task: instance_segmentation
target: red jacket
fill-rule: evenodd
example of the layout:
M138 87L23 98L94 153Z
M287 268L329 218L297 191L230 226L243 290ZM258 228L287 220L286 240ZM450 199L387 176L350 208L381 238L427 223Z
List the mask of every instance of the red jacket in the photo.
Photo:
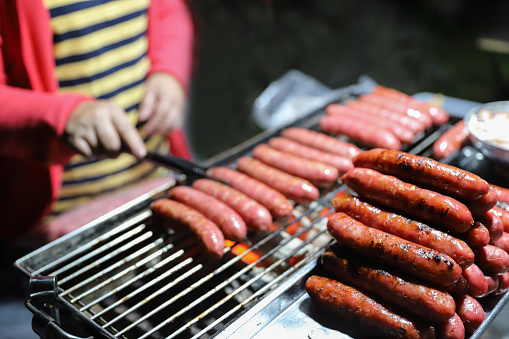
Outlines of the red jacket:
M37 224L40 219L51 210L51 203L58 198L61 183L62 165L74 154L60 141L68 116L78 104L91 98L74 94L57 94L58 84L55 74L52 33L50 26L50 16L42 1L26 0L0 0L0 110L0 237L13 237L21 235ZM151 0L148 15L148 54L152 64L150 72L170 72L187 88L191 68L193 31L191 19L183 0ZM181 131L170 136L173 154L190 157Z

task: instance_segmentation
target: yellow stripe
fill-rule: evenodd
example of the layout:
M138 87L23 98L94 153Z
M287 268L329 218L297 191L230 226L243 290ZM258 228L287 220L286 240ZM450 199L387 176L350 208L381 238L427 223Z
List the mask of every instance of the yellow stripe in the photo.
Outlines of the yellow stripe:
M118 105L124 108L130 107L137 103L140 103L143 97L145 92L145 87L143 83L139 85L131 88L122 92L115 96L110 99L111 100ZM134 124L138 121L134 120L136 121L132 121Z
M150 67L149 59L145 57L138 63L102 78L89 83L82 84L74 86L63 87L59 90L62 92L67 92L84 93L95 97L99 97L115 90L125 85L131 84L142 79L144 79Z
M109 27L100 30L88 35L74 39L65 40L56 44L54 49L56 58L62 58L74 55L78 55L97 50L103 46L107 46L111 44L142 33L146 31L147 27L147 19L146 14L128 21Z
M121 1L113 1L100 5L52 18L52 27L57 34L66 33L64 32L80 29L106 21L118 18L127 14L141 10L148 7L148 0L123 0ZM55 8L70 4L76 3L76 0L53 0L51 1L45 0L47 8Z
M147 38L145 36L129 44L107 52L95 57L85 60L57 66L56 70L56 74L59 81L78 79L84 77L89 77L93 75L110 69L117 65L124 63L142 55L147 50L148 46Z

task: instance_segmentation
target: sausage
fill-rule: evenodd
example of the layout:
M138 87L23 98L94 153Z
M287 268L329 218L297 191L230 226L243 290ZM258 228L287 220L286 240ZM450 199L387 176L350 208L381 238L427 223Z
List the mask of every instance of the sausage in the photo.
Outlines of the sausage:
M466 232L454 235L459 238L465 242L471 248L475 250L483 247L489 244L490 238L490 234L488 229L482 224L478 222L474 222L474 225Z
M485 276L485 280L487 281L487 285L488 287L486 295L489 295L496 291L498 287L499 282L497 274L492 276Z
M450 294L455 296L467 293L469 285L467 281L462 275L459 280L455 283L451 285L444 287L444 290Z
M324 151L346 157L351 158L360 153L361 149L351 143L342 141L323 133L309 130L304 128L296 127L282 129L281 135L305 145Z
M411 154L404 152L381 149L372 149L361 153L353 159L354 166L359 167L370 168L385 174L392 175L402 180L416 185L422 188L431 189L439 193L450 196L458 200L470 201L481 197L487 194L490 188L489 184L479 176L453 166L447 165L426 157Z
M341 181L367 200L391 209L396 210L417 220L434 224L440 225L454 232L462 233L467 231L473 224L473 218L466 206L455 200L447 196L426 189L422 189L408 183L402 181L395 177L382 174L374 170L366 168L354 168L341 177Z
M447 321L436 325L436 330L437 338L442 339L465 339L465 328L461 319L456 312L453 317L449 318Z
M501 220L503 224L504 230L504 232L508 232L509 234L509 212L497 206L493 206L492 210Z
M486 280L483 271L475 264L473 264L467 268L463 269L462 275L466 280L468 284L468 288L467 293L474 297L482 297L486 295L488 291L488 284Z
M177 227L190 232L194 235L200 246L204 251L214 259L222 258L225 240L223 234L218 226L199 212L179 202L163 198L155 201L151 204L150 208L156 218L168 224L172 227Z
M237 242L243 240L247 234L247 227L244 220L231 208L219 200L213 197L193 188L185 186L178 186L171 189L168 193L168 197L184 204L196 210L215 223L219 227L226 238Z
M352 117L358 120L370 125L377 126L382 129L386 129L393 133L402 143L408 143L412 142L414 137L414 133L400 124L396 122L384 119L380 119L376 116L366 111L362 111L355 109L355 108L337 104L329 104L326 108L325 113L339 118L346 117Z
M506 273L509 269L509 254L505 251L495 246L491 245L486 245L476 251L475 256L475 262L485 274L495 274L497 275Z
M484 310L480 303L475 299L471 296L467 295L463 295L456 298L456 311L459 316L462 320L466 332L471 334L480 326L485 319L485 315Z
M372 104L367 102L362 102L358 100L351 100L346 103L346 106L354 108L364 112L368 112L374 115L379 119L383 119L400 124L404 127L410 130L414 135L424 130L425 126L420 122L413 118L385 108L381 106Z
M385 211L381 209L350 195L343 193L338 195L332 200L332 204L335 208L335 212L343 212L367 226L372 227L397 236L412 242L434 249L451 257L463 268L473 263L474 259L474 253L470 247L463 241L448 234L420 222L412 220L398 214Z
M338 248L326 250L321 258L321 263L326 270L339 280L361 291L365 291L371 295L376 296L413 314L426 320L439 322L447 320L455 314L455 303L453 298L448 293L428 286L418 282L414 282L406 280L381 268L380 265L372 264L367 260L362 260L346 253Z
M478 220L487 228L489 232L490 242L493 242L499 239L504 233L503 224L501 220L496 213L494 213L491 209L482 215L477 217L477 221Z
M490 244L498 247L509 253L509 233L505 232L504 231L502 235L500 238L493 242L490 242Z
M412 105L411 101L404 98L400 98L390 97L384 95L380 95L372 93L360 95L358 100L381 106L399 113L404 114L417 120L425 126L425 128L431 127L432 123L433 123L431 117L425 111L421 111L419 105Z
M226 183L241 192L257 201L269 210L274 218L285 218L291 216L293 212L293 207L289 200L284 195L263 183L235 170L225 167L219 167L211 167L206 173L211 177Z
M498 281L498 287L493 293L494 295L498 295L505 294L508 290L509 292L509 272L506 272L506 273L499 275L497 275Z
M401 143L392 132L387 129L372 125L369 125L362 121L355 118L345 116L340 118L333 116L326 116L320 119L319 126L321 130L330 133L344 135L361 142L369 146L376 147L380 147L398 150L402 147Z
M373 260L376 260L414 276L418 277L437 286L446 286L454 284L461 276L462 270L454 260L448 256L435 250L419 245L401 238L376 229L366 226L345 214L340 211L329 216L327 227L330 234L342 245Z
M463 199L464 202L474 216L481 216L485 213L491 209L497 204L498 198L496 191L490 186L488 193L481 197L476 199L470 200Z
M434 156L438 159L442 159L460 150L464 144L466 144L469 138L469 132L464 120L460 120L438 138L433 145L433 152Z
M406 98L411 102L410 105L417 105L418 109L422 110L424 113L429 114L434 124L443 124L449 120L449 114L439 107L430 103L426 102L420 101L414 98L407 94L394 89L378 85L373 89L372 93L382 95L386 95L395 98L399 97Z
M498 200L501 202L505 202L505 203L509 204L509 190L508 188L504 188L496 185L492 185L493 188L496 192L498 196Z
M307 204L319 198L319 192L317 188L307 180L294 176L269 166L255 159L245 156L241 156L237 161L237 166L240 171L255 179L260 181L275 189L290 199L302 204Z
M308 277L305 286L306 290L312 302L328 312L348 321L353 321L360 325L362 329L378 337L391 338L413 338L418 339L434 337L434 329L426 325L420 325L408 319L394 313L384 306L354 288L332 279L315 275Z
M254 230L263 232L268 230L272 223L272 217L269 210L256 201L237 190L231 187L216 181L208 179L199 179L193 182L193 188L197 189L223 202L237 212L246 223L248 227Z
M272 167L292 175L308 180L318 187L327 187L334 183L339 178L339 172L332 166L316 161L303 158L292 154L279 151L266 144L258 144L253 150L253 157Z

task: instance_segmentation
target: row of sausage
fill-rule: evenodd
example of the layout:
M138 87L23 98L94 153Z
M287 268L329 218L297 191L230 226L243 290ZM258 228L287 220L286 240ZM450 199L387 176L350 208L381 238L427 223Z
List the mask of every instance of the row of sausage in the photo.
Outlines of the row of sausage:
M507 199L506 190L492 185L474 174L438 162L432 159L386 149L372 149L353 157L354 168L340 178L350 190L337 195L332 202L336 212L328 218L328 231L338 243L326 251L321 258L321 265L328 274L311 276L305 285L311 299L322 308L361 323L363 329L374 331L380 336L395 338L463 338L477 329L485 319L485 312L478 300L487 296L506 293L509 289L509 256L508 252L509 212L496 205Z

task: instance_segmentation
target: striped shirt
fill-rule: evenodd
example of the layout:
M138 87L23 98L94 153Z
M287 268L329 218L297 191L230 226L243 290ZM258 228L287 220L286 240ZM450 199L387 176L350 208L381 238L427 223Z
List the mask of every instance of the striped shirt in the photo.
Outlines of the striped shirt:
M138 118L138 105L144 96L144 81L151 64L147 55L148 43L146 33L148 24L147 11L150 0L43 0L51 15L51 26L53 33L56 74L60 87L60 92L75 92L101 99L111 100L125 110L130 121L135 125ZM122 154L116 159L103 158L91 160L77 155L64 167L63 182L59 201L54 206L54 215L86 202L97 196L138 182L146 178L159 174L157 168L147 162L141 162L127 154ZM147 149L167 153L169 148L165 140L157 135L145 139Z

